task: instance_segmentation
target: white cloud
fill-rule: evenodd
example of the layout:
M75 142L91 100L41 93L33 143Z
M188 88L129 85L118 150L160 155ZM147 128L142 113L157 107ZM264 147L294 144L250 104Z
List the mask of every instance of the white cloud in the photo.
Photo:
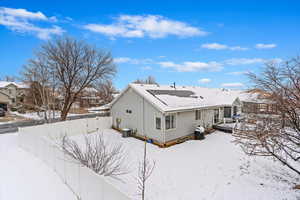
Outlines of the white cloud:
M126 57L121 57L117 58L114 58L114 62L117 63L126 63L131 61L133 59Z
M117 63L122 63L137 64L149 64L153 63L153 60L148 58L142 59L138 59L126 57L117 57L119 58L114 58L114 62Z
M197 81L200 83L207 83L211 82L211 79L207 78L203 78Z
M231 58L233 59L228 59L224 61L224 64L235 66L238 65L244 65L255 64L259 64L271 62L282 62L282 59L278 58L269 59L255 58Z
M275 58L267 60L269 62L273 62L278 63L283 62L283 59L279 58Z
M233 59L229 59L222 61L218 61L200 62L198 61L194 62L188 61L180 63L176 63L171 61L159 62L155 63L157 64L164 68L167 68L172 69L179 72L186 72L207 71L221 71L224 67L225 66L248 65L258 64L272 62L282 62L282 59L278 58L269 59L255 58L231 58ZM241 71L237 72L230 72L226 74L234 75L238 75L245 74L249 73L249 71Z
M12 8L0 7L0 9L1 13L5 13L7 16L16 17L24 18L29 19L44 20L48 20L48 19L43 13L39 12L30 12L25 9L16 9Z
M147 65L145 66L141 67L142 70L152 70L152 67L150 66L148 66L148 64L154 64L154 61L153 60L148 58L142 59L137 59L126 57L117 57L119 58L114 58L114 62L118 64L126 63L136 65Z
M92 24L88 24L84 26L84 28L94 32L102 33L103 34L114 37L118 36L129 37L142 37L144 36L143 32L137 30L133 31L129 31L124 27L116 25L106 25Z
M229 72L226 74L231 75L245 75L251 72L247 71L235 71L233 72Z
M248 48L237 46L229 46L224 44L214 43L205 43L207 44L202 44L201 47L204 48L214 50L226 50L241 51L248 50Z
M211 61L207 62L193 61L187 61L178 63L171 61L158 61L148 58L141 58L141 59L126 57L118 57L114 58L114 62L120 64L124 63L138 65L145 65L140 69L147 70L152 69L151 65L156 64L162 67L162 68L171 69L178 72L195 72L202 71L213 72L220 71L226 66L249 65L251 65L272 62L282 62L282 59L278 58L269 59L255 58L234 58L221 61ZM225 73L231 75L243 75L248 73L251 71L236 71L232 72Z
M277 45L275 44L268 44L258 43L260 44L256 44L255 47L255 48L260 49L269 49L277 47Z
M243 83L235 82L231 83L224 83L220 85L223 87L242 87L245 85Z
M231 46L233 47L229 47L229 51L230 50L236 51L234 50L239 51L244 51L249 49L249 48L237 46Z
M0 25L2 25L13 31L19 32L22 33L31 33L35 34L38 38L43 39L48 39L53 35L61 35L64 31L61 27L53 25L52 27L48 28L43 28L33 24L32 21L45 21L49 23L57 21L56 17L48 17L43 14L44 13L38 12L32 12L28 11L25 9L16 9L12 8L0 7Z
M177 64L173 62L169 61L167 62L160 62L158 63L161 67L166 68L170 68L176 70L174 71L182 72L186 72L205 71L219 71L223 69L223 68L222 64L219 63L214 61L210 62L191 62L189 61L178 64Z
M60 35L64 32L66 32L60 27L55 25L50 28L46 28L32 27L32 29L28 29L28 31L32 31L36 32L38 38L45 40L50 39L51 37L51 35Z
M88 24L84 26L84 28L93 32L100 33L112 37L140 38L142 37L159 38L163 38L167 36L172 35L183 37L199 36L203 36L209 34L199 28L191 26L183 22L168 19L162 16L158 15L121 15L117 18L116 18L114 23L110 24Z
M265 59L257 58L233 58L231 59L225 60L224 63L230 65L245 65L252 64L263 63L267 61Z
M227 47L227 45L225 45L217 43L209 43L201 45L202 48L212 49L219 50L226 49Z

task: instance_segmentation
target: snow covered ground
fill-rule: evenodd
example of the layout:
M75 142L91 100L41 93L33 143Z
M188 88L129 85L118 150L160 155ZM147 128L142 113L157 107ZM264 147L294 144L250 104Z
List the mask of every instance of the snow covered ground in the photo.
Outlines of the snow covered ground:
M0 133L0 200L74 200L76 199L74 195L56 174L56 173L40 160L31 154L19 148L17 144L17 134L7 134L1 135Z
M5 124L13 123L15 121L7 121L3 122L0 122L0 125Z
M89 113L103 113L108 112L106 111L110 109L110 105L108 104L105 105L97 107L92 107L87 109Z
M41 112L39 114L36 112L30 112L22 114L23 113L15 112L10 112L13 114L17 116L23 117L29 119L37 120L44 119L44 114L45 113ZM60 113L59 111L55 111L54 114L54 118L60 118ZM75 114L69 113L68 116L73 116L78 115L80 114ZM51 119L53 117L53 113L51 113L50 115Z
M232 136L221 132L215 132L202 141L188 141L184 143L163 149L153 145L148 144L148 155L156 161L156 167L148 182L146 196L148 200L197 200L201 199L214 200L228 199L237 200L251 200L255 199L264 200L281 200L283 199L294 200L300 199L300 191L291 189L295 184L300 182L296 175L288 172L286 168L277 163L265 158L255 158L246 156L239 148L232 143ZM0 135L0 200L72 200L76 199L67 187L62 182L55 172L44 163L29 153L20 149L17 145L17 134ZM123 143L127 156L127 162L130 168L130 173L122 177L123 181L111 179L108 180L121 190L129 195L134 199L138 199L136 192L136 179L138 163L142 156L143 150L143 142L133 138L122 138L120 134L113 130L109 129L101 131L108 142L115 143ZM83 136L73 136L72 138L78 141L83 141ZM92 136L97 133L88 135Z
M147 200L196 200L200 199L215 200L227 199L246 200L260 199L261 200L278 200L286 199L293 200L300 199L300 192L292 189L295 184L300 182L299 177L297 179L295 174L290 173L280 164L266 158L259 158L249 157L244 154L239 147L233 144L231 135L221 132L215 132L202 141L190 141L164 149L158 147L153 145L148 145L149 156L156 161L156 166L154 171L148 182L147 195ZM124 182L113 180L111 182L134 199L138 199L136 192L136 179L138 163L142 156L143 148L143 142L133 138L123 138L113 130L110 129L101 131L105 137L107 142L113 142L122 143L126 150L128 156L127 160L132 173L122 177ZM76 136L72 138L77 141L83 141L83 136Z

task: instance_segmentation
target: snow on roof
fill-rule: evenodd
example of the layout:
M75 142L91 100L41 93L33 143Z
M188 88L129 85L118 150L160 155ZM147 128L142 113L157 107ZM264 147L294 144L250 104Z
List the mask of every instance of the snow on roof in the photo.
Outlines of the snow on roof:
M209 88L189 86L176 86L176 89L172 86L163 85L135 84L131 84L128 86L146 99L160 110L164 112L179 110L185 110L199 108L215 106L221 106L232 105L235 100L241 96L244 100L248 95L244 91L238 90L231 90L219 88Z
M113 98L114 98L118 97L120 94L121 93L114 93L112 94Z
M84 88L84 90L85 92L96 93L98 92L97 89L96 89L92 87L88 87Z
M251 90L253 91L246 91L242 93L241 94L239 97L240 100L244 102L254 103L269 104L274 104L275 102L270 99L266 98L268 97L263 94L267 94L265 93L260 92L262 91L255 91Z
M28 86L26 84L22 83L11 82L5 81L0 81L0 88L3 88L11 84L12 84L19 88L28 88Z

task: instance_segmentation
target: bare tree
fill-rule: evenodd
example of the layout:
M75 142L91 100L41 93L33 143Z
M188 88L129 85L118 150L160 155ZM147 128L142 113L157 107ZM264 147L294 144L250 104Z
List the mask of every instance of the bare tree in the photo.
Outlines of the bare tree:
M105 104L110 103L113 99L113 93L114 95L117 91L113 84L111 80L106 80L101 82L99 82L96 86L98 87L96 87L99 94L100 99L101 99L103 104Z
M82 91L87 87L94 84L96 81L103 80L109 80L116 72L116 68L113 62L113 60L109 52L99 50L87 44L82 41L78 41L71 38L65 37L50 41L42 45L39 51L36 53L35 58L30 60L25 71L31 70L33 72L36 67L43 67L43 69L47 70L49 74L53 75L53 79L50 83L54 84L56 92L59 93L62 98L61 113L61 120L66 120L67 115L74 102L75 102ZM51 89L54 86L50 85Z
M157 84L156 79L155 81L155 77L151 76L149 76L145 79L138 79L134 81L134 83L143 84Z
M146 183L146 182L148 179L152 174L155 167L155 161L151 161L147 156L147 143L145 139L144 146L143 159L139 164L138 175L137 179L138 185L138 195L142 197L140 198L143 200L145 199Z
M261 116L257 115L253 115L252 119L248 119L240 126L235 128L234 135L236 137L235 141L242 146L243 150L249 155L264 156L269 156L280 162L299 175L300 175L299 160L300 162L300 58L296 58L287 62L281 63L267 63L263 73L259 76L252 74L249 75L251 80L255 83L255 86L265 92L265 100L277 104L277 115L267 115ZM257 122L250 125L248 121Z
M11 76L7 75L4 77L4 80L8 82L12 82L16 81L16 77L15 76Z
M80 144L66 136L63 137L61 146L64 152L68 155L74 159L78 161L83 165L91 169L96 173L101 175L108 176L114 178L119 179L119 176L129 173L128 167L125 164L125 155L123 147L121 144L111 145L107 144L103 138L103 135L94 135L96 136L85 137L85 142L83 146L80 146Z
M43 64L43 61L39 60L41 58L34 60L30 60L28 64L23 67L22 76L23 81L29 84L29 90L27 94L28 98L32 101L26 102L33 107L38 111L43 111L44 120L48 121L54 117L55 91L57 86L54 75L50 68Z

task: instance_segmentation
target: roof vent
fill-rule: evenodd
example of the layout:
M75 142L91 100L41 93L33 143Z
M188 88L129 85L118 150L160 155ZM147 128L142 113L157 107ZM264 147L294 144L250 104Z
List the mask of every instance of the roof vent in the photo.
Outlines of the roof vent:
M228 89L224 88L222 88L222 91L230 91Z
M176 83L174 81L173 86L173 88L176 89Z
M203 97L199 95L200 96L196 95L190 95L190 97L195 98L205 99Z

